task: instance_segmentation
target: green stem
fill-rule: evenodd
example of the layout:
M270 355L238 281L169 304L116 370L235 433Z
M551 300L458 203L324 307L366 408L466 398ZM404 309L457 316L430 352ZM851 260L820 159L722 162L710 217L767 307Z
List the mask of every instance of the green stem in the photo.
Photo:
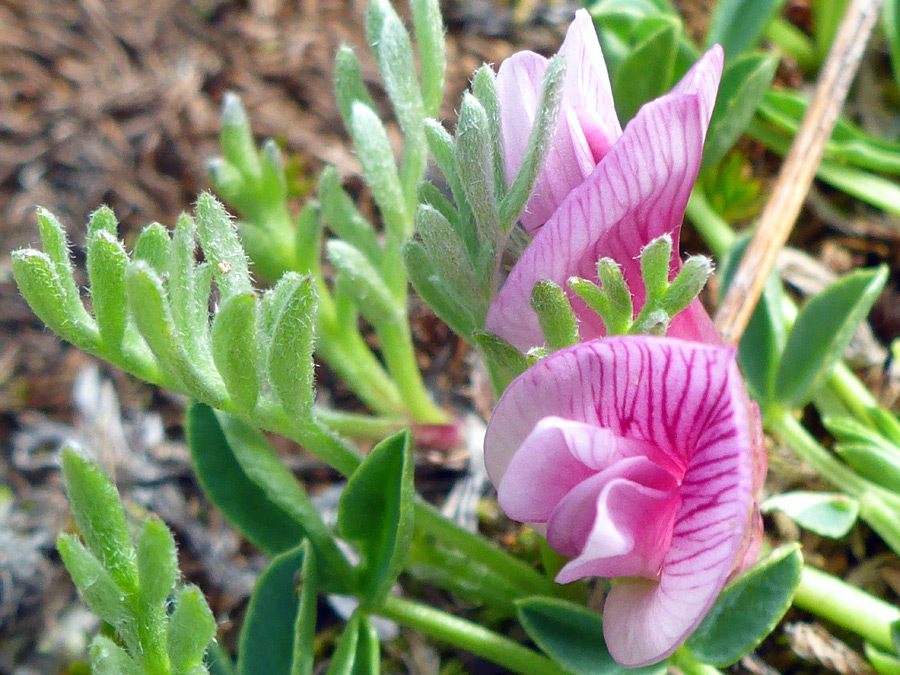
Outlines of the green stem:
M329 428L344 437L365 440L378 441L408 426L408 421L404 418L397 417L375 416L317 407L315 414L316 418Z
M807 565L803 569L800 583L796 591L793 601L794 606L812 613L860 636L880 648L893 652L894 648L890 628L891 624L900 619L900 609L875 597L856 587Z
M723 675L721 671L714 667L704 663L696 659L687 647L683 646L675 651L670 660L670 664L679 670L685 675Z
M376 614L400 624L419 631L436 640L452 643L501 667L525 675L569 675L567 671L539 653L501 635L468 621L427 606L390 595Z
M696 185L691 194L686 210L686 214L713 254L720 260L727 254L733 245L736 238L735 233L725 220L712 208L702 188Z

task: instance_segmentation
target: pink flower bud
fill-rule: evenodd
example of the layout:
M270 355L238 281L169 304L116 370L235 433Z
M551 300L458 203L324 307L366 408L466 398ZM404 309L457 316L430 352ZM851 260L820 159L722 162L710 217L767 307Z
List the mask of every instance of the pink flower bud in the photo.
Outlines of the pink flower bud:
M536 524L552 548L570 559L556 578L561 584L592 576L617 578L604 603L604 634L612 657L623 666L634 667L657 662L671 654L697 627L728 580L736 571L753 561L761 530L756 496L766 472L758 410L750 403L731 348L639 335L596 340L556 352L538 362L510 385L492 415L485 442L485 462L503 509L514 520Z

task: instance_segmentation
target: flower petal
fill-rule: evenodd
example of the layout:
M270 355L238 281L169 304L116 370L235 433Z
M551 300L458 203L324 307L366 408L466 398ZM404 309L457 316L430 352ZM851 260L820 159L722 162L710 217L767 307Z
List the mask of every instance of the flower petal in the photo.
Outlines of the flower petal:
M658 583L627 579L612 588L604 610L604 635L613 658L624 666L635 667L659 661L673 652L702 620L723 587L740 554L751 520L757 448L749 401L731 349L668 338L633 336L596 340L556 352L538 362L510 385L495 409L485 439L485 457L493 480L501 480L518 448L540 420L551 415L612 430L614 434L653 444L685 469L669 548L664 558Z
M504 153L507 184L511 183L523 159L530 132L534 122L540 97L542 80L547 68L547 59L531 51L523 51L515 54L503 61L499 69L496 82L501 118L501 130Z
M596 261L601 257L611 257L623 267L623 273L635 296L635 310L639 310L644 300L638 256L648 242L666 233L673 235L675 250L686 203L701 163L703 142L709 118L709 84L721 71L721 51L713 48L700 60L673 92L645 105L628 125L623 134L584 183L572 191L526 249L488 311L486 328L524 351L545 343L537 318L530 305L531 288L538 280L549 279L564 287L572 275L596 280ZM717 340L711 324L697 301L671 323L670 335L706 341ZM576 313L581 323L581 338L586 340L605 335L602 321L569 291ZM678 258L673 259L673 275L681 265Z

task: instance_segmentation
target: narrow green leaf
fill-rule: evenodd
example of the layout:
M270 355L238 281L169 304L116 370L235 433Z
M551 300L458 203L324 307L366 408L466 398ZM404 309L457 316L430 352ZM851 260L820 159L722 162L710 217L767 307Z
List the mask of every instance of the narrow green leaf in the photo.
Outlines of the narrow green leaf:
M321 264L321 247L323 227L322 217L322 211L319 204L312 200L308 200L298 216L294 241L296 269L303 274L311 274L315 275L319 272Z
M197 232L205 258L210 263L218 285L224 296L246 292L251 288L247 257L241 245L237 230L231 217L216 198L208 193L201 193L196 206L196 216Z
M531 130L520 167L499 207L500 222L503 231L508 232L518 219L531 194L557 127L557 119L561 103L566 64L561 56L557 55L549 59L542 83L541 97L536 118Z
M433 119L425 119L425 137L432 155L446 180L460 215L459 224L467 229L460 232L460 236L465 240L470 250L477 250L477 233L468 227L472 222L471 210L468 204L455 163L455 142L453 138L440 122Z
M357 647L353 670L354 675L377 675L381 672L380 651L380 641L372 623L367 616L361 614L359 622Z
M257 183L261 175L261 170L257 147L246 111L239 96L233 92L226 92L223 98L221 137L220 141L226 159L248 180L253 183Z
M80 297L80 293L74 278L72 265L69 253L69 245L65 230L53 214L45 209L37 207L37 216L44 254L52 261L62 294L63 305L73 320L88 324L90 320Z
M707 47L718 43L722 45L727 59L731 59L758 45L770 23L784 4L784 0L722 0L715 6L709 31L706 36Z
M383 321L400 322L405 321L405 309L400 306L379 272L365 256L362 252L342 240L332 240L326 243L326 250L328 257L338 272L340 289L351 298L365 317L374 323Z
M243 177L238 169L224 158L217 157L210 160L207 164L207 169L216 193L220 195L226 202L238 208L240 212L246 211L248 204L246 196L248 187Z
M308 543L304 543L275 557L256 582L244 620L240 635L237 670L239 675L298 675L312 672L312 639L315 631L316 599L315 578L306 575L313 569L311 552ZM295 650L295 643L302 643L304 649L309 650L301 661L300 669L293 669L298 662ZM302 635L298 636L296 629L302 620ZM303 591L298 594L298 583Z
M125 284L125 274L128 264L128 256L120 242L104 228L99 229L89 237L87 245L87 267L90 283L93 308L104 349L108 349L113 354L120 354L128 320L128 308Z
M423 246L416 241L407 241L404 247L404 265L414 288L442 320L456 333L468 341L476 323L456 298L449 294L444 282L435 274L430 260ZM483 316L480 321L483 326Z
M170 245L170 238L168 230L159 223L151 223L142 230L135 245L133 255L134 261L143 260L161 277L167 274L169 265Z
M705 141L701 173L717 165L745 131L760 104L774 77L778 64L778 58L772 54L747 54L738 57L726 65L722 77L716 102Z
M125 650L120 647L107 637L102 635L97 635L91 642L90 651L91 673L95 675L144 675L144 671L135 663Z
M170 300L174 325L180 334L185 337L184 343L193 358L198 359L207 357L208 337L208 293L202 309L198 302L197 275L195 260L196 236L196 227L194 219L187 214L182 214L178 219L172 236L171 251L168 269L167 289Z
M627 669L614 662L606 647L602 627L602 618L600 614L582 606L563 600L545 597L531 597L517 600L515 604L521 626L540 649L563 668L576 675L618 675L628 673L647 675L660 675L668 669L665 663L637 669Z
M882 24L888 43L890 50L891 63L896 81L900 83L900 0L885 0L882 7Z
M143 522L138 540L137 551L137 563L139 576L140 598L143 606L147 607L159 603L164 609L165 603L176 583L179 574L175 541L171 533L163 522L156 515L152 515Z
M308 418L314 399L314 366L312 358L315 346L316 295L314 281L309 277L302 277L294 273L287 273L277 284L285 289L283 302L274 318L268 354L267 372L269 382L278 401L287 414L298 420Z
M334 73L335 87L335 96L345 124L349 130L351 126L352 107L354 103L359 102L371 109L375 110L375 105L365 84L358 59L352 49L343 44L338 50L335 57Z
M774 394L777 401L792 408L798 408L807 402L820 378L826 377L849 343L856 328L863 321L879 295L888 277L887 267L883 266L874 270L860 270L847 275L806 303L800 312L789 336L775 378Z
M645 37L637 43L632 51L619 65L613 85L615 107L622 122L632 119L642 105L668 91L674 79L674 66L682 29L680 20L676 17L665 15L653 15L641 20L635 28L635 32L643 33ZM648 68L646 64L653 64L653 68Z
M419 193L418 202L423 205L427 205L439 211L444 218L453 225L455 237L460 240L459 234L462 230L459 213L451 202L434 184L427 180L423 180L418 184Z
M90 214L88 225L88 239L100 231L104 231L114 238L118 237L118 222L113 211L106 205L100 207Z
M74 317L70 313L66 293L56 272L54 264L46 254L32 249L22 249L13 252L11 256L14 277L20 292L35 313L52 331L81 348L93 352L99 347L100 339L99 333L91 320L87 321Z
M434 271L452 283L461 297L467 299L473 304L484 304L482 309L486 312L487 300L475 277L472 261L464 243L459 237L455 228L438 210L430 206L424 204L419 206L416 215L416 226L433 266Z
M134 593L138 587L138 575L134 549L118 493L112 482L99 466L70 448L64 448L62 466L67 494L75 521L88 548L98 559L125 593Z
M57 539L57 548L64 564L75 585L81 593L91 610L103 620L115 626L121 626L131 619L131 612L127 604L128 594L119 587L113 577L93 554L87 550L74 535L60 534Z
M326 675L353 675L357 652L357 646L359 642L359 625L361 616L357 611L351 618L346 625L333 655Z
M325 167L320 178L318 192L323 218L330 229L339 237L363 252L373 265L378 265L384 256L371 225L358 211L349 195L342 189L337 171L332 167Z
M798 544L788 544L777 549L726 587L702 623L685 644L700 661L722 667L735 663L759 644L775 627L790 607L794 593L800 581L803 563Z
M900 451L896 448L887 447L883 444L857 443L840 443L835 446L835 452L861 476L892 491L900 493Z
M367 37L376 57L385 87L403 131L408 136L421 134L422 123L425 116L422 97L416 73L415 59L409 35L391 3L386 0L370 0L367 7L366 24Z
M900 675L900 659L894 654L890 654L877 648L866 641L864 645L864 650L866 657L878 675Z
M577 321L565 291L558 285L550 281L543 280L537 282L532 289L531 300L531 305L538 317L540 324L550 350L558 350L576 344L579 340Z
M900 419L892 412L883 408L875 407L868 411L872 419L884 437L892 441L895 446L900 447Z
M270 555L275 555L298 545L305 533L303 529L286 510L269 499L265 491L248 478L235 458L213 410L205 405L196 402L188 410L186 423L188 444L196 473L204 492L210 500L225 516L251 543Z
M319 514L310 500L303 486L284 464L263 434L259 431L234 417L218 413L217 418L231 451L247 477L262 490L271 501L289 514L302 528L316 552L317 561L321 561L320 576L323 588L331 592L351 592L354 582L354 573Z
M811 3L814 37L817 55L819 63L823 63L836 35L850 0L830 0L826 2L819 1Z
M274 204L283 202L287 198L288 188L284 165L284 161L278 144L272 139L267 139L262 145L260 154L261 164L261 198L265 203Z
M168 656L175 673L184 672L201 664L208 645L216 635L217 625L214 617L200 589L192 585L188 585L181 590L176 599L174 609L169 620L167 635Z
M403 567L412 536L414 491L413 482L413 464L409 431L403 431L378 444L350 478L339 503L338 524L341 535L358 548L362 558L360 566L361 600L376 608L390 590Z
M444 93L446 64L446 49L444 27L438 0L413 0L410 4L412 13L415 36L422 76L422 92L425 114L431 117L439 116Z
M302 565L300 569L300 585L298 607L296 613L296 619L293 625L293 640L290 675L311 675L313 671L317 613L317 571L313 549L306 539L301 546L303 556Z
M496 84L496 76L491 66L484 64L476 71L472 81L472 91L477 100L481 103L487 115L489 126L494 172L494 186L496 198L501 201L506 191L505 158L502 145L502 137L499 99Z
M478 330L473 332L472 337L483 357L490 373L495 394L499 396L511 382L528 368L527 358L513 346L498 336Z
M803 492L790 492L775 495L765 500L761 506L762 513L778 510L786 514L799 525L822 536L838 539L846 535L854 525L859 514L859 503L846 495L835 493Z
M479 240L484 245L495 246L502 232L494 187L494 178L492 144L490 133L490 125L486 111L477 98L468 93L464 93L456 129L455 150L455 167L476 222Z
M212 325L212 354L215 365L223 379L229 394L238 406L249 413L254 410L259 393L258 352L257 299L252 292L230 296L219 307Z
M393 150L384 127L373 109L363 103L357 102L352 105L350 124L350 131L366 180L383 215L387 230L399 240L405 239L411 234L412 220L408 213Z

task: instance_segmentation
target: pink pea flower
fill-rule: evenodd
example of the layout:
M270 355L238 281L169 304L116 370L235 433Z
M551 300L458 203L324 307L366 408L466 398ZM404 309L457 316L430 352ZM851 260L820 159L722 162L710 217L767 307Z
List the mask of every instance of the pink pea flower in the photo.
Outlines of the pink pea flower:
M670 93L644 105L621 135L612 105L609 84L596 36L588 15L579 11L561 50L567 55L565 97L556 136L533 195L521 219L526 228L536 233L489 308L485 327L524 351L545 343L538 320L529 303L534 283L545 278L564 287L571 275L596 280L597 259L608 256L620 264L626 281L633 292L636 312L644 302L639 263L640 252L651 240L668 233L675 243L671 275L679 271L678 238L686 205L700 166L704 141L722 71L723 51L716 45L703 56ZM502 64L498 78L501 117L508 172L517 168L533 118L532 92L524 84L539 82L545 64L537 56L526 52L513 57ZM670 336L707 342L718 342L714 327L698 301L671 321ZM568 290L585 341L606 334L601 320ZM584 147L589 147L595 163L587 162ZM515 82L526 90L517 101Z
M657 662L671 654L701 622L729 578L755 560L762 527L755 499L766 471L758 409L750 403L731 348L649 336L628 336L589 341L557 352L539 361L509 386L492 415L485 442L485 462L503 509L514 520L537 524L552 548L571 559L556 577L560 584L595 576L618 579L606 597L603 618L605 639L612 657L623 666L636 667Z

